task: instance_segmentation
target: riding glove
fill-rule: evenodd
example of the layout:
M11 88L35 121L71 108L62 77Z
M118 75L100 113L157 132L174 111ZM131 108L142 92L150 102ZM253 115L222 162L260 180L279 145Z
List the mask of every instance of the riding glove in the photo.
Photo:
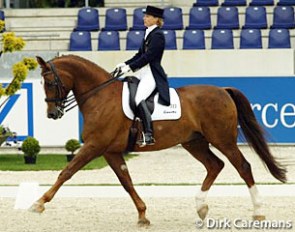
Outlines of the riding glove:
M117 64L115 68L117 68L118 69L123 67L127 65L124 63L120 63L118 64Z
M124 74L130 71L131 70L129 65L126 65L120 68L121 69L121 73Z

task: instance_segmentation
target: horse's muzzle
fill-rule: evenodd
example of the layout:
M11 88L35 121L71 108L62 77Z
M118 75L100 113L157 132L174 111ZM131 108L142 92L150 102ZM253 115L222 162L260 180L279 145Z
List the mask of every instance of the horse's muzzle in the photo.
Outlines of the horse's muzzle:
M50 111L47 113L47 117L55 120L61 118L64 114L63 110L59 108L55 108L54 110Z

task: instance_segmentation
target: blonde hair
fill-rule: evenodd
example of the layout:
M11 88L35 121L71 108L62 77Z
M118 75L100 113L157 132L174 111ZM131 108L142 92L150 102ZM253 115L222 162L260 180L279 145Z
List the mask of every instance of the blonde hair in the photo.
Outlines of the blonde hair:
M157 26L161 28L163 26L164 22L162 18L158 18L157 25Z

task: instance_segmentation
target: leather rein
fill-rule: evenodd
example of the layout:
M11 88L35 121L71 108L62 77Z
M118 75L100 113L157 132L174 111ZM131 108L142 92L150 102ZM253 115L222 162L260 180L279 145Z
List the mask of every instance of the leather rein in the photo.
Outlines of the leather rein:
M45 98L46 103L47 102L53 102L55 103L58 110L63 114L64 111L67 112L79 105L76 101L76 97L73 94L69 96L63 96L63 95L66 91L66 89L61 80L54 65L50 60L48 63L50 66L50 70L47 72L43 74L44 81L46 86L48 86L48 88L55 88L56 90L56 96L53 98ZM106 87L117 80L118 80L119 77L123 75L120 68L116 68L113 72L110 73L111 77L111 78L99 85L79 95L80 100L79 101L80 105L84 104L86 100L90 97L94 95L102 89ZM54 80L52 81L46 80L44 77L49 74L51 74L51 72L54 76Z

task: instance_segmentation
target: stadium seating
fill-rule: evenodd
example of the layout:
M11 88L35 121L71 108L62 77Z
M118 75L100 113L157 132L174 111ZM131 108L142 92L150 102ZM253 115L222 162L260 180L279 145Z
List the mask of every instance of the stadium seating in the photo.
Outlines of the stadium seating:
M5 20L5 15L4 11L0 10L0 20L4 20L3 21Z
M91 37L91 33L88 31L75 31L71 33L70 38L69 50L72 51L90 51L92 50Z
M265 6L274 5L274 0L253 0L248 4L251 6Z
M199 7L193 7L190 9L189 16L189 26L188 26L185 28L189 30L192 29L210 29L212 28L211 19L211 13L210 8L206 6L202 7L201 6Z
M262 38L260 29L243 29L242 31L241 29L240 40L240 49L257 49L262 48Z
M179 30L183 29L183 22L182 9L178 7L167 7L165 8L164 9L164 14L163 12L164 21L163 30Z
M273 11L273 23L271 27L272 28L289 28L287 29L295 28L295 27L294 8L291 6L276 6Z
M263 29L265 29L268 27L267 20L266 8L263 6L250 6L246 8L245 17L245 26L244 24L243 28Z
M213 28L218 29L239 29L239 15L238 8L234 6L230 6L232 7L219 7L217 13L217 25Z
M196 0L196 3L193 4L194 8L196 6L217 6L219 5L219 1L217 0Z
M285 6L289 5L294 6L295 4L295 0L279 0L277 3L277 5L281 6Z
M176 34L174 30L163 30L163 31L165 38L165 49L169 50L173 50L177 49L176 36Z
M0 20L6 21L5 20L5 15L4 11L0 10ZM0 31L1 34L1 32L5 31L5 29L2 31Z
M268 48L291 48L291 46L289 30L284 28L282 29L270 29L269 33L268 42Z
M110 8L106 10L105 23L105 27L101 30L108 31L122 31L127 30L127 18L126 9L122 8Z
M177 7L168 7L164 8L164 24L162 28L166 39L165 49L176 49L182 42L182 49L207 49L206 44L205 30L210 30L211 49L232 49L238 44L234 45L233 32L234 29L240 29L239 18L239 8L235 4L243 4L243 0L222 0L217 2L223 5L215 9L216 15L211 13L212 8L207 6L201 6L191 7L189 10L188 24L180 38L176 38L176 30L183 28L183 13L181 8ZM262 47L273 48L278 47L283 48L287 48L291 47L291 39L289 31L287 36L285 30L269 31L268 40L262 40L262 33L261 29L290 29L295 28L295 22L294 9L292 5L278 5L270 8L266 11L267 7L259 5L255 0L250 1L251 6L245 6L241 12L245 12L245 16L244 25L241 25L240 38L235 40L239 43L239 49L261 49ZM104 51L113 50L120 50L120 35L118 31L123 30L127 30L127 20L126 9L122 8L110 8L105 10L105 28L101 31L110 33L98 33L98 50ZM125 36L124 41L126 37L126 50L137 50L142 42L145 28L143 21L145 7L138 7L133 10L132 18L133 20L132 26ZM77 23L77 29L82 28L78 32L86 30L94 30L99 28L98 11L90 7L86 7L79 10L78 17L82 23ZM71 34L71 41L70 50L83 50L87 51L91 50L91 34L87 40L85 34L78 36L79 32L74 39ZM270 13L270 9L272 9L273 16L272 25L268 25L268 18L267 13ZM212 17L215 17L216 26L212 30ZM270 0L259 0L260 3L271 4ZM87 42L82 45L74 45L83 39ZM210 0L198 0L195 5L199 2L210 2ZM97 19L97 23L90 19L91 17ZM263 45L262 41L268 41L268 44ZM283 4L284 0L278 0L277 3L281 2ZM5 15L0 12L0 18ZM83 28L83 19L86 26ZM280 42L283 37L285 42ZM95 10L97 15L93 17ZM87 26L86 20L90 22ZM91 24L96 26L91 28Z
M140 30L138 31L130 31L127 33L126 44L126 50L138 50L144 38L145 32L145 31Z
M211 40L211 49L234 49L233 39L233 35L232 30L228 29L214 29L212 33Z
M247 0L224 0L224 2L220 5L223 6L246 6L247 4Z
M205 49L205 40L204 31L202 30L185 30L183 37L183 49Z
M99 30L99 17L98 10L90 7L86 7L79 10L78 13L77 28L76 26L75 30L80 31L92 31Z
M138 7L140 8L135 8L133 12L133 26L129 29L132 30L145 30L146 26L145 28L143 20L145 9L147 8L143 7Z
M117 31L102 31L99 33L98 40L98 50L101 51L105 51L120 50L120 41L119 32Z

